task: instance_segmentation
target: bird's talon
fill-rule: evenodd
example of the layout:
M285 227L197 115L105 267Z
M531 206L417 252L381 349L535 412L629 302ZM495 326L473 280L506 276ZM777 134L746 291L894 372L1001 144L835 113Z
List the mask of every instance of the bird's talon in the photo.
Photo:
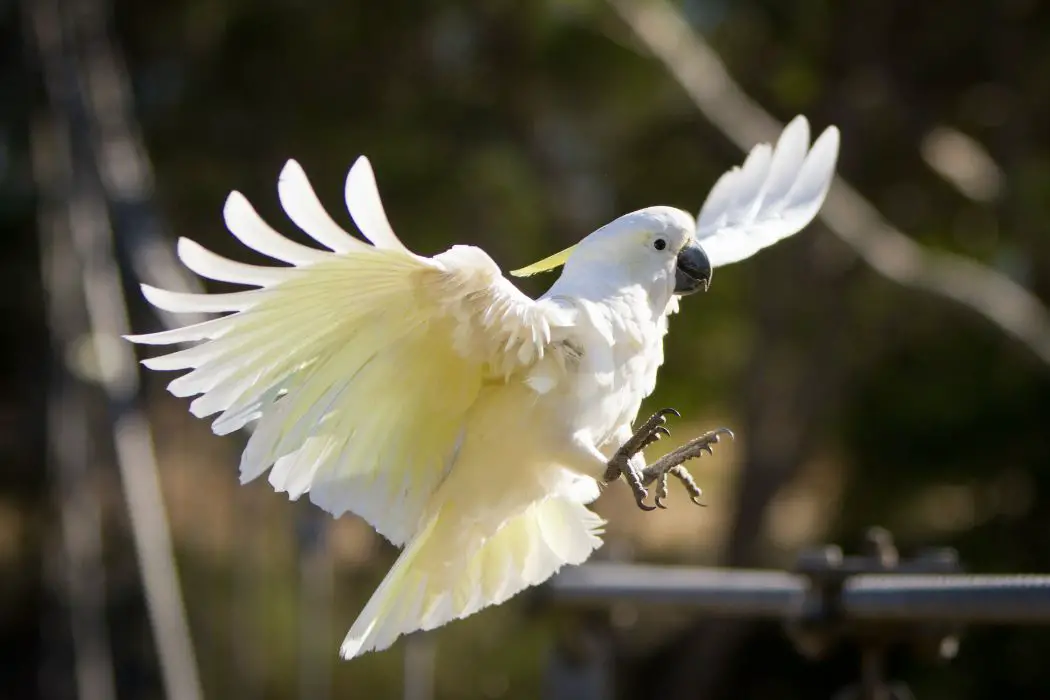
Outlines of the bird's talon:
M641 510L648 512L658 509L667 509L669 475L674 475L682 484L694 504L701 507L707 507L701 500L702 492L686 469L682 466L685 461L699 457L706 453L713 456L713 445L718 444L723 435L733 438L733 432L726 428L721 428L711 431L692 440L639 471L630 465L630 460L648 446L670 434L670 430L665 425L668 415L681 416L674 408L663 408L651 415L620 448L610 461L606 473L606 481L610 481L622 475L634 493L636 503ZM652 506L645 502L649 494L645 487L654 482L658 482Z
M649 435L643 440L639 451L643 450L660 439L664 436L670 436L670 431L661 425L653 428Z
M661 509L666 509L667 507L664 503L664 499L668 496L669 492L668 485L668 474L664 473L659 479L655 498L654 502L657 507Z

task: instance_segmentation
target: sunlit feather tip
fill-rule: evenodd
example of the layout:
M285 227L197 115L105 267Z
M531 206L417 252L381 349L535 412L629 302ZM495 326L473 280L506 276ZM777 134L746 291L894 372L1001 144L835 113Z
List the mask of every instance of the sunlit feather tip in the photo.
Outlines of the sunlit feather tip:
M526 277L551 270L564 265L567 260L576 247L575 245L545 258L537 262L520 269L511 271L509 274L516 277Z

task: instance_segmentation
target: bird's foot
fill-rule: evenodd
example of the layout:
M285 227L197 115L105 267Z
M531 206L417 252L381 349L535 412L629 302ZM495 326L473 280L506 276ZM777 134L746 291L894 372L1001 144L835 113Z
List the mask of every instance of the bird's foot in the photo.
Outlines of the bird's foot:
M631 459L648 446L665 436L670 434L665 425L668 415L681 416L675 409L665 408L655 413L640 426L628 440L622 445L608 462L605 478L606 482L614 481L622 474L635 495L636 501L642 510L653 510L654 506L648 506L644 502L648 494L642 483L642 472L631 465Z
M696 505L703 506L701 499L702 492L684 466L684 462L699 457L704 453L713 454L713 445L718 443L723 434L733 438L733 434L728 428L719 428L693 439L644 468L639 475L640 486L643 490L654 481L658 481L657 494L655 498L655 507L666 508L663 501L668 495L668 477L673 474L683 485ZM653 506L646 506L640 498L637 505L644 510L652 510ZM639 491L635 490L636 498Z
M682 483L694 504L703 507L707 506L702 501L702 490L682 464L669 469L658 478L658 485L654 502L658 508L667 509L664 501L669 494L668 481L669 475L673 475Z

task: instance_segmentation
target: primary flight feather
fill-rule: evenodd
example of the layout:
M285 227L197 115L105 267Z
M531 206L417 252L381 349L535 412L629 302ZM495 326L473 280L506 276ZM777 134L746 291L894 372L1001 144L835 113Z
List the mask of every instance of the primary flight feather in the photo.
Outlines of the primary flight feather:
M178 256L189 269L208 279L244 285L248 290L222 294L187 294L142 287L151 304L171 312L221 312L226 316L176 329L128 338L137 344L197 344L144 362L150 369L184 371L168 388L175 396L196 396L189 408L198 417L211 417L214 433L227 434L255 423L239 463L242 483L268 473L271 486L295 499L303 495L336 517L348 512L360 516L403 552L349 631L340 650L344 658L387 647L400 635L462 618L545 580L565 564L579 564L600 546L603 521L585 506L599 496L599 485L622 475L646 510L647 487L657 484L656 506L663 506L669 475L679 478L694 497L700 493L681 463L710 449L720 431L706 434L647 466L641 451L665 432L663 411L632 430L643 399L654 389L668 317L682 296L708 287L713 268L741 260L806 226L820 209L833 174L840 137L832 126L809 148L808 123L799 116L785 130L775 147L760 145L715 184L697 218L672 207L650 207L621 217L584 238L578 245L515 273L530 274L565 266L549 292L534 300L520 292L482 249L459 245L431 258L414 255L396 236L384 210L369 161L359 158L346 178L345 205L366 242L347 233L324 211L300 165L291 160L279 175L278 196L289 218L321 247L301 245L276 233L238 192L230 194L223 213L228 228L244 245L285 265L262 266L230 261L187 239L178 241Z

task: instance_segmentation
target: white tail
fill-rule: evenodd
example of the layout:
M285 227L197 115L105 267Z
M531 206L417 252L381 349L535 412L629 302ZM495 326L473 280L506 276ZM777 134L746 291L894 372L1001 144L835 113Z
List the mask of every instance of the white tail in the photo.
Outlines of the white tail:
M553 497L532 504L525 510L509 520L492 536L486 537L455 518L439 514L411 541L367 604L344 640L340 652L344 659L389 647L399 636L418 630L428 630L475 613L485 607L502 603L525 588L543 582L564 565L582 563L601 544L600 533L605 522L579 502L560 497Z

